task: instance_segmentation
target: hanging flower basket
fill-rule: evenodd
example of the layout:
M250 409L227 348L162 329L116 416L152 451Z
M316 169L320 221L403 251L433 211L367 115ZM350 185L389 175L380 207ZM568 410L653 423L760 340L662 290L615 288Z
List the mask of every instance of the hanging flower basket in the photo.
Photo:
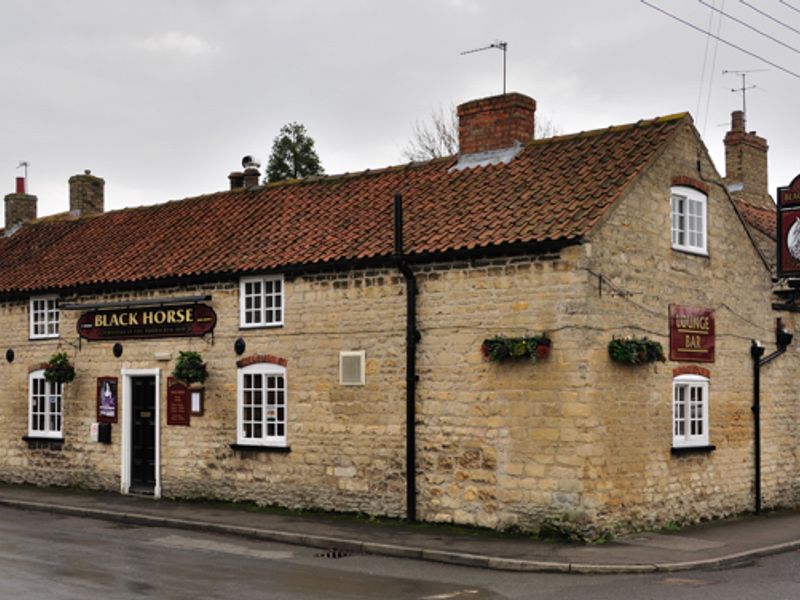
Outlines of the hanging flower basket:
M551 341L545 334L539 336L507 337L500 335L483 341L481 348L482 354L486 360L493 362L501 362L526 358L534 363L539 359L546 358L549 354L551 346Z
M69 358L65 352L58 352L50 357L44 371L44 376L45 380L51 383L63 384L73 381L75 377L75 370L73 365L69 362Z
M175 367L172 373L173 377L189 385L197 383L203 384L208 377L207 365L203 362L200 353L193 351L180 351Z
M627 337L619 338L615 337L608 343L608 349L609 355L613 361L624 364L633 365L638 365L650 363L658 361L662 362L666 361L662 345L658 342L650 340L646 337Z

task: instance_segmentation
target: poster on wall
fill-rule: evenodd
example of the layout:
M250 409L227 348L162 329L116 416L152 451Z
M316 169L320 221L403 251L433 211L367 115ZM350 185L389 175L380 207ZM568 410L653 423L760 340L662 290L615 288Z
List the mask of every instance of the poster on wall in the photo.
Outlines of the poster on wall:
M191 400L187 386L173 377L169 377L167 383L167 425L180 426L190 426L191 405L190 404Z
M97 422L102 423L117 423L118 418L117 414L118 406L118 379L115 377L99 377L97 380Z

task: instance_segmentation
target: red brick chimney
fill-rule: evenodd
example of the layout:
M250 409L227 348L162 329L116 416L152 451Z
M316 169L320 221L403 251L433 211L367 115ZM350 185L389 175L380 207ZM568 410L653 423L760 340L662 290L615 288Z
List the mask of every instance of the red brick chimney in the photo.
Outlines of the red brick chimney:
M27 194L26 181L24 177L17 177L16 182L16 189L15 193L7 194L4 199L5 203L5 232L7 236L18 226L33 220L37 219L37 197L34 195Z
M475 100L459 105L457 109L459 122L459 152L463 155L513 147L515 142L525 142L533 139L536 104L534 99L518 93L510 93L497 96Z
M769 197L767 163L768 144L765 139L757 135L755 131L746 132L744 113L740 111L733 111L731 121L731 128L724 138L726 166L726 183L732 191L735 197L753 205L773 209L774 205Z
M82 175L76 175L69 178L69 190L70 212L82 216L94 214L99 214L104 212L104 180L91 174L91 170L86 169Z

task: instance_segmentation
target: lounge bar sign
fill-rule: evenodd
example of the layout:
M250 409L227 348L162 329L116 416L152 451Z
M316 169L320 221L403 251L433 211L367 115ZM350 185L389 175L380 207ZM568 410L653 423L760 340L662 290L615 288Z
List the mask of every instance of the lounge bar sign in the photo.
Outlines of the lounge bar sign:
M216 324L216 314L212 308L204 304L188 304L182 305L90 311L81 315L77 325L78 332L81 337L88 340L114 340L138 338L182 337L199 336L212 332Z
M669 305L670 341L670 360L679 361L702 362L714 362L715 338L715 329L714 310L705 308L699 308L677 305Z
M789 186L779 188L777 195L778 222L777 241L778 245L777 252L778 266L777 264L778 277L796 276L800 276L800 175L797 175Z

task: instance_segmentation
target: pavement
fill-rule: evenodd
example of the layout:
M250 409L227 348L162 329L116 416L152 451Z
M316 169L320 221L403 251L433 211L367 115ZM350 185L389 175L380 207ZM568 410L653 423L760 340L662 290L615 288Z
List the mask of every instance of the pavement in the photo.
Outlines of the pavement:
M191 502L61 488L0 484L0 506L121 522L139 525L218 533L306 546L347 553L364 553L502 570L574 573L647 573L730 567L748 563L759 557L800 549L800 512L770 512L757 516L745 516L706 523L672 532L642 532L618 538L602 544L547 542L489 531L428 524L408 524L402 521L375 522L353 516L258 509L250 505L215 502Z

